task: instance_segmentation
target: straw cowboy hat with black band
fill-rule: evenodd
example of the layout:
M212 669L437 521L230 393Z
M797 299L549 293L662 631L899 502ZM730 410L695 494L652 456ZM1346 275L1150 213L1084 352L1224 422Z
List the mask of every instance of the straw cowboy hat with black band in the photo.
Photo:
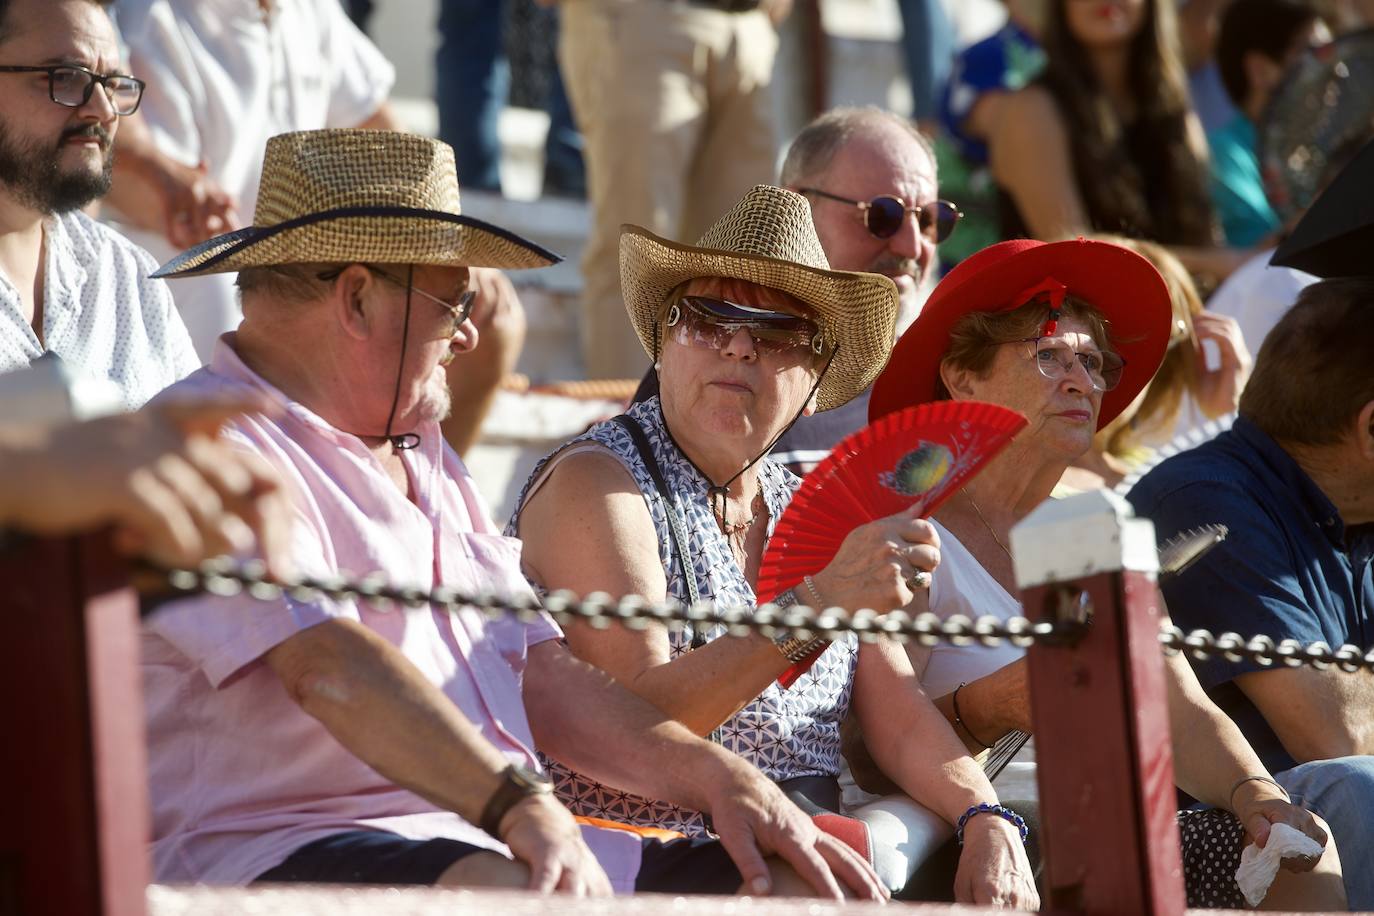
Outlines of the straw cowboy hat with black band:
M354 433L388 441L395 450L412 449L421 443L417 432L394 433L409 333L413 266L519 268L549 266L560 257L510 232L461 214L454 155L450 146L434 139L396 132L367 130L319 130L278 134L267 142L253 225L209 239L172 259L152 276L176 278L294 264L390 264L407 266L405 310L395 392L383 433Z
M509 231L461 214L453 150L446 144L430 138L390 131L332 129L285 133L268 139L253 225L209 239L175 257L152 275L156 277L176 278L298 263L378 263L515 269L550 266L561 257Z
M656 360L661 326L673 290L690 280L709 276L741 280L786 292L807 305L823 329L825 352L832 355L815 392L818 411L839 407L865 390L882 370L894 343L899 291L890 279L879 274L832 270L816 234L808 201L795 192L759 184L709 229L694 246L666 240L637 225L623 225L620 243L622 290L628 314L647 353Z

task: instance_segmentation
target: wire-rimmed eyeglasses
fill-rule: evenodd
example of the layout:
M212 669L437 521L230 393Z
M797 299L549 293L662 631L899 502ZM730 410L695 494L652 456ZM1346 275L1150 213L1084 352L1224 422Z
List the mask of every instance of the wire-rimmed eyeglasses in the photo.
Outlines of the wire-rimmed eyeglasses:
M72 65L29 66L5 65L0 67L0 72L15 73L47 73L50 99L63 107L79 108L88 103L96 84L101 84L115 113L121 116L131 115L137 111L146 85L144 81L125 74L99 74L84 67Z
M476 291L469 289L462 292L452 301L433 295L382 269L368 264L361 264L365 269L403 289L410 291L434 302L444 308L449 315L451 326L445 336L451 338L457 336L462 324L469 319L475 302ZM348 265L320 273L316 277L324 281L331 281L337 278Z
M1029 337L1004 342L1010 344L1030 344L1026 351L1027 358L1031 358L1042 376L1057 381L1072 373L1075 361L1084 369L1094 389L1105 392L1114 389L1120 383L1126 361L1117 353L1105 350L1076 350L1063 341L1041 337Z

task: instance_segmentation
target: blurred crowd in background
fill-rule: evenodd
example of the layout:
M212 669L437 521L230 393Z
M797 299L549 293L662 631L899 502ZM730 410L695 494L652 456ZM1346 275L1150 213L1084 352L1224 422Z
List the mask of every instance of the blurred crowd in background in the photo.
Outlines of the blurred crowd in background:
M1266 268L1264 257L1369 133L1371 93L1349 90L1368 84L1374 5L1365 0L1006 0L1001 28L965 47L958 41L975 6L986 24L987 5L897 0L902 32L899 48L910 91L910 116L935 146L940 192L963 216L939 250L940 270L924 277L926 287L966 255L1000 239L1105 233L1152 243L1181 263L1209 310L1234 319L1252 351L1302 279ZM578 328L586 377L637 380L647 365L623 313L615 248L621 223L644 225L671 238L693 238L748 187L773 180L787 139L775 126L776 96L807 84L806 105L825 105L832 78L822 3L785 0L739 3L440 0L433 82L438 136L454 147L463 190L501 192L502 143L497 124L509 102L547 111L542 194L588 199L592 224L582 252ZM256 159L267 136L285 129L327 126L402 126L388 102L396 71L366 35L380 17L371 0L281 0L205 6L174 0L121 0L113 6L135 70L150 77L148 94L121 141L119 175L105 209L158 257L252 219ZM201 357L238 318L229 279L182 286L176 295ZM806 48L786 61L778 59L780 29ZM881 234L882 206L856 213ZM241 29L219 28L239 16Z

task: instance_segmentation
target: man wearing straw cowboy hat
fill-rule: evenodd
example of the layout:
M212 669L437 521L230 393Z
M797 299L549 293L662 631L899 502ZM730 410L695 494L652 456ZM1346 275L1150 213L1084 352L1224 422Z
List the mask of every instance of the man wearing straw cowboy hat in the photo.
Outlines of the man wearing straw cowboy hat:
M158 880L238 883L266 880L521 886L586 894L640 890L792 891L882 896L871 869L840 843L824 836L751 765L687 731L567 652L549 618L489 620L476 611L394 610L323 596L316 599L199 598L171 606L149 621L143 640L154 820L153 859ZM245 318L238 332L223 337L210 364L172 392L255 392L280 405L280 415L238 421L225 435L277 467L294 489L296 524L292 560L305 573L375 572L394 583L526 595L517 541L498 535L460 459L444 444L437 425L448 404L442 368L454 353L477 344L468 316L467 268L547 266L556 256L504 230L461 215L451 149L438 141L403 134L335 130L279 135L268 143L254 225L196 246L161 269L165 277L238 270ZM616 785L711 812L720 842L647 840L623 830L580 827L552 797L533 752L536 743L546 754Z

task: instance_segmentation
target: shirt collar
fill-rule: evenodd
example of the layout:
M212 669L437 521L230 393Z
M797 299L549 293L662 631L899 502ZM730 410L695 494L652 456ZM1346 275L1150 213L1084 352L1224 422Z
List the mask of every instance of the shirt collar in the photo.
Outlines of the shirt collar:
M294 401L286 394L259 375L245 363L235 349L236 333L231 331L220 336L212 353L209 368L213 373L245 384L259 391L271 402L280 406L286 414L327 438L366 450L366 446L358 435L337 428L304 405ZM415 430L425 447L422 451L429 452L429 443L442 440L442 433L437 421L427 421Z
M1345 547L1345 525L1335 505L1289 453L1257 426L1243 417L1238 417L1232 427L1232 433L1253 450L1275 475L1279 482L1306 511L1313 523L1339 548Z
M60 216L45 217L43 224L46 251L45 298L52 300L59 294L64 294L69 290L81 288L84 284L87 273L73 246L71 239Z

